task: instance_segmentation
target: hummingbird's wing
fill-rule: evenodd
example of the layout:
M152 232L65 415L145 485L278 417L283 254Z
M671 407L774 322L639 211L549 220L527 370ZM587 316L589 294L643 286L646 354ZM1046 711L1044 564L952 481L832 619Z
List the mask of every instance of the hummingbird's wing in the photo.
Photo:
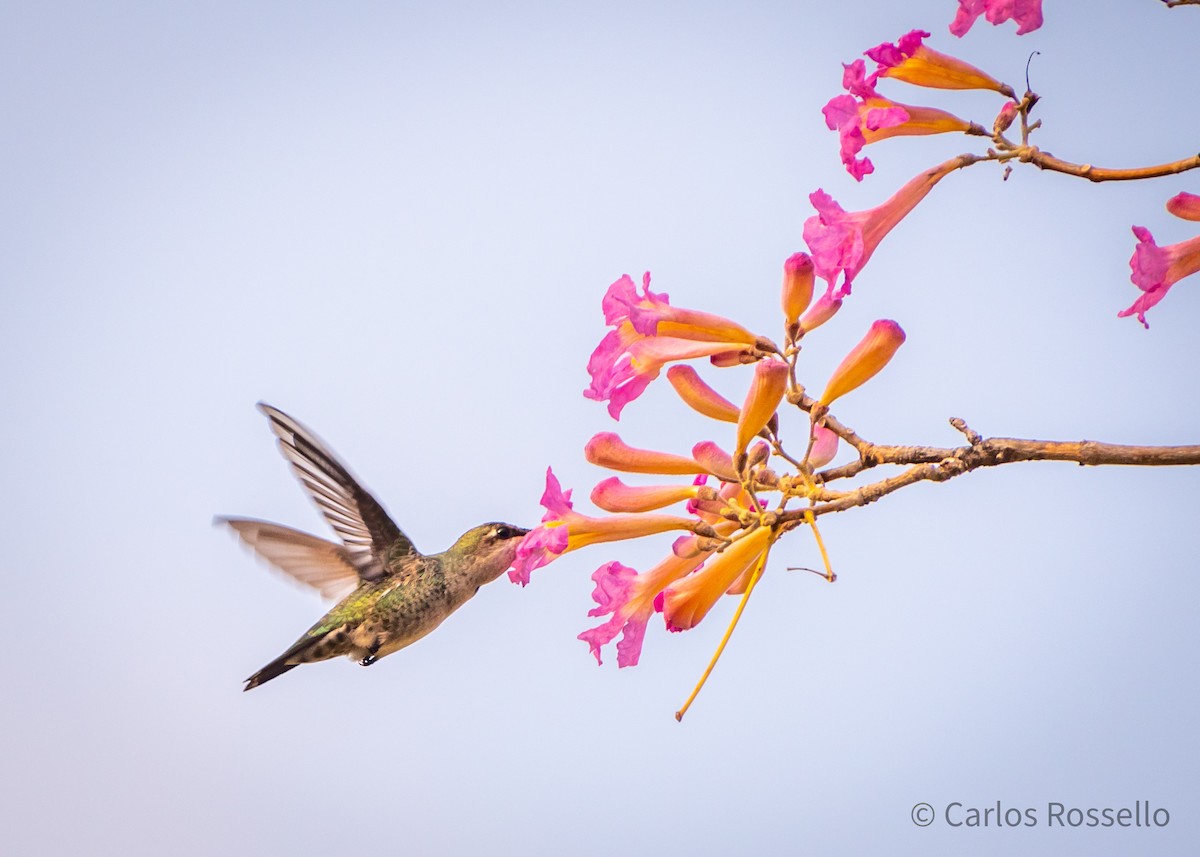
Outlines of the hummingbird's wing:
M291 528L261 520L219 517L213 522L227 524L243 542L274 567L284 572L297 581L318 590L326 599L342 599L360 584L360 573L347 548Z
M418 555L415 546L400 530L373 496L360 486L327 446L305 426L277 409L260 402L257 407L267 416L281 451L291 464L295 473L327 520L343 542L360 577L365 580L376 580L385 574L384 558L397 547L404 554Z

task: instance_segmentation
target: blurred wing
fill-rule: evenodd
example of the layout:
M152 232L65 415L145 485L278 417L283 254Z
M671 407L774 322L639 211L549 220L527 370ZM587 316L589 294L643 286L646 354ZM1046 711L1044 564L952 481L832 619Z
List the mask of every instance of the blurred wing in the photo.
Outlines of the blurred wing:
M280 411L264 403L257 406L268 418L281 451L291 464L295 473L327 520L344 543L353 563L363 579L374 580L385 574L383 559L394 546L399 546L404 554L417 554L416 548L389 517L382 507L350 474L323 442L302 424Z
M360 573L346 548L297 530L264 521L218 517L213 522L227 524L243 542L274 567L284 572L297 581L315 589L326 599L340 599L355 589L360 584Z

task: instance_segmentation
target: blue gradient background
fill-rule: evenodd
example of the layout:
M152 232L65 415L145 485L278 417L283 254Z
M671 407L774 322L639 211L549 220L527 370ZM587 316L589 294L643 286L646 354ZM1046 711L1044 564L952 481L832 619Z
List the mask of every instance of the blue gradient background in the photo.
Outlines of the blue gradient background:
M963 138L891 140L869 148L879 171L858 186L842 170L818 109L839 90L841 63L912 28L1019 87L1030 50L1043 147L1070 160L1129 167L1188 156L1200 137L1193 82L1200 11L1146 2L1046 3L1047 27L1024 38L981 22L961 43L946 33L954 2L631 4L5 4L0 14L2 368L6 639L0 666L0 831L12 854L732 854L1177 854L1200 838L1196 471L1018 465L907 491L822 523L839 582L781 569L819 562L803 532L782 544L721 664L682 726L672 719L722 634L733 600L688 635L651 630L637 669L597 668L575 635L590 624L590 572L610 557L646 569L670 539L569 554L523 589L497 581L428 639L366 671L341 661L307 667L246 696L240 680L282 651L325 607L268 572L210 523L213 513L252 515L327 533L279 457L254 402L263 398L307 422L345 458L423 550L439 550L480 520L535 521L547 464L583 498L602 474L581 460L584 440L615 425L581 393L587 356L603 331L598 299L617 276L649 269L675 303L722 313L777 339L779 266L801 243L808 193L822 186L852 211L877 204L917 171L966 149ZM878 250L842 313L806 349L803 377L817 386L875 317L900 320L909 340L882 377L838 405L841 418L877 442L957 444L946 418L960 415L982 434L1163 444L1200 441L1195 395L1197 283L1185 281L1151 314L1152 331L1114 315L1137 295L1128 278L1132 222L1148 226L1164 245L1197 233L1162 208L1179 189L1200 192L1200 175L1120 186L982 166L948 177ZM988 806L1166 806L1172 819L1163 830L917 829L908 818L913 804ZM629 407L618 429L631 444L680 451L724 431L686 413L664 383ZM896 84L888 93L990 122L999 99L975 93L930 93ZM746 372L707 373L739 401Z

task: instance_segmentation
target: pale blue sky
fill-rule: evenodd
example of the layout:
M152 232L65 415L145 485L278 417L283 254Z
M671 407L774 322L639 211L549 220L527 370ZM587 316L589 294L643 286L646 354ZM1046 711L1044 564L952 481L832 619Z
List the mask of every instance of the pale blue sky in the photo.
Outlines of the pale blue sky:
M851 210L874 206L917 171L969 148L961 138L891 140L870 148L878 173L855 186L818 111L839 88L841 63L916 26L934 31L933 46L969 59L1020 88L1029 51L1045 148L1064 158L1125 167L1186 157L1200 139L1193 81L1200 10L1137 2L1046 3L1046 28L1023 38L981 22L961 43L947 35L953 1L798 3L422 4L43 3L0 9L0 110L5 154L0 209L1 440L9 451L4 562L10 629L2 679L0 829L13 854L368 854L1177 853L1200 838L1197 709L1196 471L1018 465L907 491L822 524L839 582L781 570L818 562L804 533L785 541L707 688L682 726L671 718L709 658L734 604L723 604L693 633L669 636L653 626L638 668L597 667L575 635L590 625L590 572L609 558L648 568L671 539L576 553L539 572L525 591L498 580L429 638L365 671L343 660L302 668L248 695L241 680L283 650L326 606L267 571L210 523L213 513L259 516L325 535L252 405L262 398L303 420L329 441L423 550L439 550L480 520L534 523L547 464L582 498L602 474L581 459L587 437L615 427L631 444L682 451L713 433L659 385L614 423L582 395L587 355L603 333L599 298L617 276L649 269L674 303L720 312L777 339L779 266L798 249L810 191L822 186ZM1123 186L979 167L948 177L881 247L804 364L817 385L875 318L897 318L909 339L885 374L836 408L844 420L877 442L956 444L946 419L960 415L983 434L1154 443L1200 441L1195 378L1200 291L1186 280L1151 314L1151 331L1114 315L1136 297L1127 275L1134 222L1171 244L1197 232L1162 209L1171 194L1200 190L1200 174ZM908 818L914 803L992 805L1165 806L1172 818L1165 830L917 829ZM996 98L893 87L897 100L936 104L990 123ZM708 375L739 400L748 374Z

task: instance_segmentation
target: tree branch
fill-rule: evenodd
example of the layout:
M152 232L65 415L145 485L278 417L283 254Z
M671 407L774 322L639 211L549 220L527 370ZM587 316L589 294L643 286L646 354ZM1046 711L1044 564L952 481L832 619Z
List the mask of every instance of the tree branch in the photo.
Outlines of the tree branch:
M1170 446L1124 445L1085 440L1077 441L1048 441L998 437L985 439L957 418L950 422L969 439L966 446L948 447L878 445L863 440L840 424L834 429L832 417L825 417L826 424L843 437L855 437L859 460L814 474L815 482L826 486L839 479L851 477L881 464L906 466L906 471L845 493L823 488L812 497L814 504L808 509L787 510L779 515L789 529L802 524L807 510L818 516L870 504L901 488L924 481L942 482L980 468L1025 461L1068 461L1083 465L1167 466L1200 465L1200 445Z
M1057 158L1032 146L1020 151L1019 158L1022 162L1032 163L1042 169L1085 178L1093 182L1114 181L1127 181L1154 178L1177 174L1200 167L1200 154L1170 163L1138 168L1124 169L1113 169L1096 167L1090 164L1075 164Z

